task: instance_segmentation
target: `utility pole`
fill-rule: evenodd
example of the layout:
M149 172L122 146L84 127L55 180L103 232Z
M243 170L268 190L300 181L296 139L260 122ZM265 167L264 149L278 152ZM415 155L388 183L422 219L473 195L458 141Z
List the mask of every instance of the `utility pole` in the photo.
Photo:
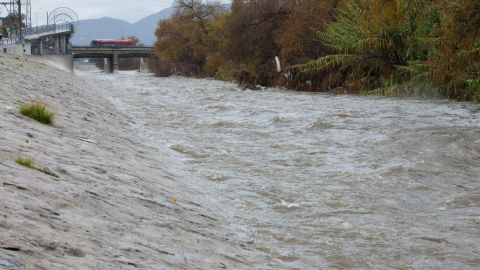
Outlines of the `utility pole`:
M24 4L25 6L25 27L27 28L32 27L32 17L31 4L31 0L25 0Z
M28 28L32 26L31 10L31 0L0 0L0 20L3 16L3 11L7 12L9 18L12 19L15 26L13 29L17 30L17 34L21 34L23 26Z
M18 20L19 24L18 29L19 31L18 32L20 36L22 33L22 14L21 10L22 12L21 5L21 0L17 0L18 12Z

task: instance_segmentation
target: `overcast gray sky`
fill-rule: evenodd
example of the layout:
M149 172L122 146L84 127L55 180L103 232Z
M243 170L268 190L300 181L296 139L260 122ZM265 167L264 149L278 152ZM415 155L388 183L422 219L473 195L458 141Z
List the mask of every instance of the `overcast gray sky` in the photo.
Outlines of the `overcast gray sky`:
M105 17L109 17L123 19L130 22L134 22L142 18L168 7L172 6L174 0L31 0L32 6L32 22L34 26L38 22L39 25L43 24L46 20L46 12L50 11L58 7L62 7L63 6L71 8L76 11L80 19L87 19ZM222 2L230 2L225 0Z

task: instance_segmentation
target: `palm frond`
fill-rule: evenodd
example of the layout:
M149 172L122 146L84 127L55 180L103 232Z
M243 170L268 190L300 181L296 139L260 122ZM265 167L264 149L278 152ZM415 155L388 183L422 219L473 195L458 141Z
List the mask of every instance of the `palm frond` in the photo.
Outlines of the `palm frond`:
M347 64L353 60L358 58L358 56L349 54L340 54L336 55L330 55L317 59L304 64L299 65L295 66L301 70L299 71L306 72L311 72L313 71L318 72L322 72L332 70L337 67Z
M349 51L356 52L363 52L368 51L372 52L373 51L386 50L391 47L391 43L388 39L377 37L370 37L362 39L361 39L350 46Z
M338 16L336 21L328 25L328 26L324 32L318 34L318 37L325 41L328 46L341 53L348 53L352 46L352 45L356 43L363 38L362 32L358 25L358 23L364 15L365 10L361 9L358 5L354 4L348 4L345 10L341 11Z
M409 61L407 66L402 66L398 65L394 68L399 72L400 75L405 75L414 81L421 81L425 80L429 77L431 76L431 71L428 65L420 61Z
M480 79L468 79L463 81L465 82L465 83L467 87L468 87L472 89L476 89L480 90Z

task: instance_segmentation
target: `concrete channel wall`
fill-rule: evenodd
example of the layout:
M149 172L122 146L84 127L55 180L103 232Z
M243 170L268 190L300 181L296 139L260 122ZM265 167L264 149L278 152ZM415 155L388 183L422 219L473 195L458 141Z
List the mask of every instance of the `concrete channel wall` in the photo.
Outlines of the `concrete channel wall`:
M30 54L31 50L31 44L27 42L26 44L21 38L17 37L18 38L6 38L0 39L0 53L8 53L17 55L21 55Z

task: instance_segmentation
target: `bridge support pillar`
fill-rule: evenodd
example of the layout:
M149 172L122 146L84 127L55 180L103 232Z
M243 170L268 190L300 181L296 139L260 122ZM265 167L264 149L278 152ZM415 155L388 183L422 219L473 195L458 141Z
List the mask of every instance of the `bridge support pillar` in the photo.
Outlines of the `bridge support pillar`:
M56 35L58 36L54 36L55 44L55 54L60 54L60 36Z
M111 58L108 58L108 73L113 73L114 71L113 57L109 57Z
M43 54L43 40L44 39L40 38L38 40L38 54L41 55Z
M113 64L112 67L112 73L114 73L118 71L119 65L119 61L118 52L116 52L114 51L112 59Z
M67 53L67 40L66 42L67 38L66 35L63 35L59 36L59 50L60 54L66 55Z
M69 54L70 48L70 35L65 35L65 53L68 54Z

